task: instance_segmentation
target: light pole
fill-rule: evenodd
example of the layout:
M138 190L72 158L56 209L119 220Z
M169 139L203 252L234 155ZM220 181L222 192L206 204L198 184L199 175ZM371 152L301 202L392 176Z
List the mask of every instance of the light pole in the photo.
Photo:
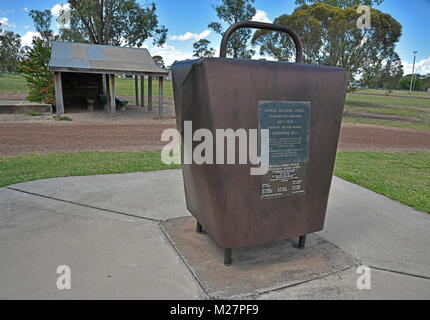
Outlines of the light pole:
M414 79L415 66L416 58L416 54L419 52L417 51L412 52L414 53L414 58L413 67L411 79L410 88L410 92L412 92L413 85Z

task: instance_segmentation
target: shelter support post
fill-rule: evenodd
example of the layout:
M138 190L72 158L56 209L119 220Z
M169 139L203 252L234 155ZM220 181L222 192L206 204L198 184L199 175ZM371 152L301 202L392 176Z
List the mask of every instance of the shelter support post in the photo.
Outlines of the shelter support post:
M108 78L107 80L107 75L103 74L102 75L102 86L103 94L106 94L107 96L107 84Z
M110 80L109 82L110 76L107 74L103 75L103 76L105 80L106 86L106 91L105 93L107 97L107 102L104 106L104 110L105 112L109 112L110 110L111 99L110 92L111 92L110 87Z
M136 106L139 106L139 84L138 77L139 76L135 75L135 96Z
M145 78L143 74L141 77L141 107L143 108L145 107L144 96L145 82L144 84L145 80Z
M148 79L148 111L152 111L152 76L149 76Z
M163 92L164 87L163 82L164 84L164 79L161 75L159 78L159 116L160 118L163 117L163 98L164 92Z
M110 91L110 101L111 113L112 117L115 117L116 115L116 109L115 92L115 74L111 74L110 77L111 86Z
M62 87L61 72L54 72L55 93L56 95L56 115L57 117L61 117L64 113L64 109L63 92Z

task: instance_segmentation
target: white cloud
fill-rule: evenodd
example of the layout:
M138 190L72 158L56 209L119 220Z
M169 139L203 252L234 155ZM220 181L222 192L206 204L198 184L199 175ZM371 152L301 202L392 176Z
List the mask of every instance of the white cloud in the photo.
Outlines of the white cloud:
M415 73L417 73L423 75L430 74L430 56L427 58L416 62L415 67ZM407 74L412 74L413 64L406 61L402 61L402 64L404 68L404 73Z
M51 14L55 17L59 17L63 9L64 10L70 10L70 5L68 4L55 4L51 9Z
M25 7L26 8L23 8L24 13L25 12L28 12L29 10L29 9Z
M252 21L256 21L268 23L272 23L272 22L268 17L266 12L262 10L258 10L257 8L255 16L252 19Z
M32 46L32 43L33 37L39 37L41 36L40 33L31 31L28 31L21 39L22 46Z
M175 35L170 37L169 39L172 40L186 41L187 40L193 39L197 41L203 39L207 37L211 34L211 30L206 30L199 34L188 32L183 35Z
M184 52L175 48L174 46L169 45L165 44L164 46L160 47L156 47L148 48L148 46L143 46L150 51L151 56L159 55L163 57L164 62L166 66L170 66L175 61L179 61L189 59L193 59L193 54L191 53Z
M2 18L0 18L0 24L5 27L14 28L16 28L16 25L12 23L10 23L8 18L4 17Z
M11 14L15 13L15 9L10 9L4 10L0 9L0 14L3 15Z
M26 25L21 28L25 29L29 29L31 27L28 25Z

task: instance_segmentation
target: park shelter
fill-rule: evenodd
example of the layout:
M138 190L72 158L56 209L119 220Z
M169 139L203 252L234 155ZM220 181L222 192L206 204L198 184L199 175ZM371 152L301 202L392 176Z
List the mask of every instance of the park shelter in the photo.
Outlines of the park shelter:
M56 97L56 111L58 117L65 113L65 106L73 104L86 104L88 99L96 99L99 94L103 93L107 94L108 102L105 106L105 111L111 112L112 116L116 116L115 87L115 74L133 75L135 79L135 85L136 105L139 105L139 76L141 81L140 104L144 108L144 78L148 76L148 110L152 111L152 81L154 77L159 77L159 110L160 118L163 114L163 81L169 72L156 65L147 49L78 43L62 42L53 42L49 67L54 73L54 77Z

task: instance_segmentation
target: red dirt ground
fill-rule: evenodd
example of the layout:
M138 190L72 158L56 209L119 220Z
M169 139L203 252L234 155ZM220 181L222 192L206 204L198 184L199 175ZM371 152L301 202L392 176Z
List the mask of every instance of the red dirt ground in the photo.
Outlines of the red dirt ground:
M126 120L122 121L84 121L62 122L12 122L0 123L0 156L9 156L29 152L48 153L62 151L125 151L160 150L166 143L160 140L161 134L164 129L176 127L175 120ZM343 124L338 150L345 151L369 151L402 152L406 150L426 151L430 153L430 132L362 124Z

